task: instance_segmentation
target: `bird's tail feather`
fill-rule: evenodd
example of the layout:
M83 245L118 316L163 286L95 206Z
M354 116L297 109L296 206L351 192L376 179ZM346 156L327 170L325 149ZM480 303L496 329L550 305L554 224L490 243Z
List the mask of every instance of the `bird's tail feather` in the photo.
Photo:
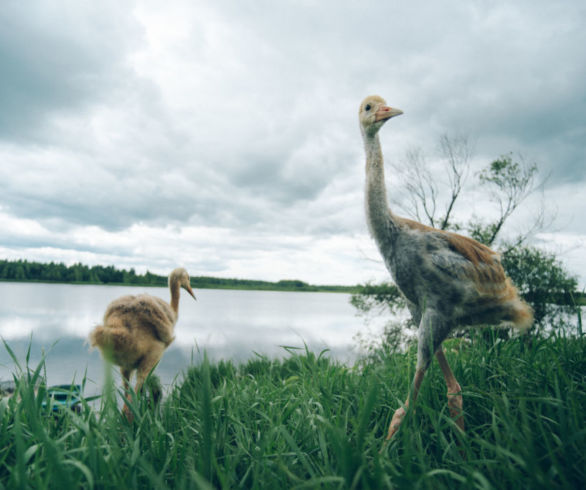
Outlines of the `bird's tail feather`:
M89 333L89 339L91 347L101 347L105 345L107 341L106 340L106 336L104 327L102 325L98 325L94 330Z
M532 325L534 320L534 316L532 308L520 297L519 292L510 279L511 278L507 278L497 296L499 300L500 309L503 314L500 327L513 328L519 330L522 334L529 330Z
M532 308L520 298L518 296L502 307L505 314L498 327L505 328L513 328L517 330L522 334L527 332L533 324L534 316Z
M132 338L127 329L113 326L108 326L98 325L89 335L89 339L91 347L98 347L106 358L111 358L117 352L123 352L129 349L129 348L132 343Z
M528 304L523 301L519 299L518 304L513 311L512 320L513 326L522 332L526 332L532 325L534 320L534 316L532 308Z

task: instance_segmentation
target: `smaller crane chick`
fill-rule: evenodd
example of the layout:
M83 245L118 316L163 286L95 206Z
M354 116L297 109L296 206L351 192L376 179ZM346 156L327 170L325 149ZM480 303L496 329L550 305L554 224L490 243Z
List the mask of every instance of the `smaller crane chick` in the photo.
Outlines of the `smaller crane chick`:
M159 298L147 294L123 296L111 302L104 315L103 324L98 326L90 333L89 338L92 347L97 346L106 360L120 367L124 389L130 399L129 387L130 377L135 369L137 373L136 392L140 392L147 376L161 358L164 351L174 340L174 327L177 322L180 288L184 288L192 297L196 299L190 284L190 279L186 269L178 268L171 272L168 282L171 296L170 304ZM132 421L133 417L126 403L123 410L128 420Z

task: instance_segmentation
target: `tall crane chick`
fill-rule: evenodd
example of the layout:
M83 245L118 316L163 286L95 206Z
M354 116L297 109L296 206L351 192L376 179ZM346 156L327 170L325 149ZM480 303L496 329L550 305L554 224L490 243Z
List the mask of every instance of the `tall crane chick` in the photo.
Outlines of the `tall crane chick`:
M96 327L89 336L91 346L97 346L106 360L120 366L124 389L130 401L129 384L133 370L137 371L136 393L139 393L148 374L160 360L164 351L174 340L174 327L177 322L180 288L184 288L192 297L196 299L191 287L189 275L185 269L177 268L170 273L168 281L171 297L170 304L159 298L147 294L123 296L111 302L104 315L103 324ZM128 420L132 421L133 417L126 403L123 409Z
M366 156L366 180L365 199L367 223L392 278L406 299L411 315L418 326L418 342L417 361L412 390L412 401L416 399L425 373L435 355L447 384L450 413L460 429L464 430L463 407L461 389L448 364L440 344L455 327L489 324L527 330L533 322L532 309L519 298L518 292L505 273L498 254L475 240L453 233L439 230L393 214L388 205L385 183L383 158L378 132L387 120L402 114L401 110L389 107L380 96L369 96L360 105L359 118ZM409 396L404 405L395 411L390 424L386 440L391 439L400 426L410 402Z

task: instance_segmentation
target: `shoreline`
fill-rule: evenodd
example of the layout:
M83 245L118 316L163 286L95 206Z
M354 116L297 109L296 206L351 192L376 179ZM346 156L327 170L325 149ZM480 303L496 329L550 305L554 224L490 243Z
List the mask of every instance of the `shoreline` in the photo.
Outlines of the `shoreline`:
M280 286L276 283L261 285L217 284L197 281L197 278L192 278L191 283L193 288L204 289L239 290L264 291L289 292L317 292L340 293L352 294L358 292L362 289L360 286L338 286L320 285L316 286L308 284L300 287L284 286ZM167 284L155 284L146 282L128 283L113 282L71 281L44 280L38 279L8 279L0 278L0 283L23 283L46 284L63 284L76 285L141 287L168 288Z

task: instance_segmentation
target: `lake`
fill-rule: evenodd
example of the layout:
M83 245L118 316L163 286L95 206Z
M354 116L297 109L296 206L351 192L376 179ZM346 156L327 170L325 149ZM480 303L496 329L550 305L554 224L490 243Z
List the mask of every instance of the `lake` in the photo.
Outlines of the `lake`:
M205 350L211 360L227 359L242 361L258 354L273 357L288 355L282 346L304 347L304 343L314 352L330 349L329 355L344 362L351 362L357 357L353 336L363 328L363 322L349 302L350 294L329 293L257 291L200 289L195 291L197 302L183 291L179 307L179 319L175 328L176 339L166 351L156 371L164 384L169 384L184 371L190 363L201 361ZM146 293L169 300L169 290L164 288L0 282L0 336L5 340L24 367L27 348L31 348L29 366L36 367L43 353L46 353L46 374L49 385L78 382L86 375L87 381L86 394L100 392L105 370L98 350L90 351L86 341L89 332L102 321L103 314L110 301L122 295ZM4 345L0 345L0 381L11 379L15 366Z

